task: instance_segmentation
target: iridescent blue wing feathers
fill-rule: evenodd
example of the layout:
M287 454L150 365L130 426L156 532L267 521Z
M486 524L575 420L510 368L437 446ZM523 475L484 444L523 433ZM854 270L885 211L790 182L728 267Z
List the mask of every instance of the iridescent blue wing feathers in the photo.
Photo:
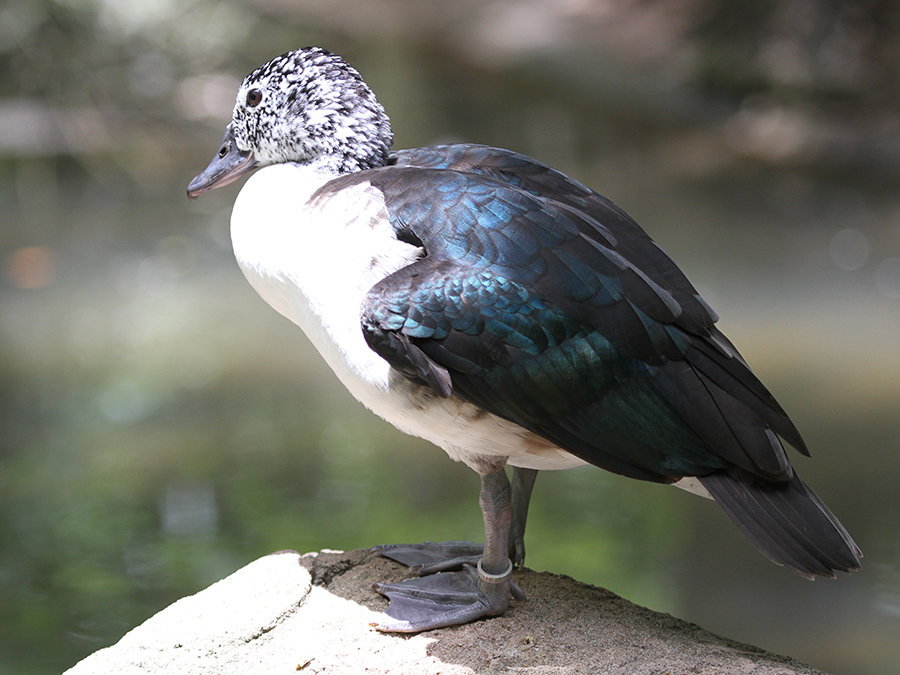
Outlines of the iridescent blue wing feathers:
M802 441L785 414L713 325L715 317L667 255L617 206L557 172L516 154L471 145L401 152L395 166L334 181L368 180L384 193L396 231L426 248L426 258L380 282L368 296L363 312L363 329L370 346L403 372L428 383L443 396L451 390L558 443L587 460L623 473L660 480L707 472L732 463L771 477L787 477L784 451L771 428L803 449ZM647 421L633 411L654 411L655 434L646 434ZM704 393L698 405L685 404L685 388ZM417 186L424 181L432 188L424 198Z

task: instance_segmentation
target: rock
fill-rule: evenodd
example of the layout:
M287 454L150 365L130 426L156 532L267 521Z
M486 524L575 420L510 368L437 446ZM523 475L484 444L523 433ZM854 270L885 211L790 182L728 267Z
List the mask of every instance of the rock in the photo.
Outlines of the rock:
M259 559L196 595L179 600L124 636L116 645L96 652L67 671L66 675L215 673L221 675L256 673L355 673L405 675L499 673L679 674L812 675L821 672L797 661L717 636L687 622L633 604L608 591L566 577L523 569L513 576L530 598L525 602L514 602L505 616L411 636L378 633L368 625L388 603L370 588L375 581L398 580L407 575L404 567L364 550L345 552L327 551L302 555L289 550Z

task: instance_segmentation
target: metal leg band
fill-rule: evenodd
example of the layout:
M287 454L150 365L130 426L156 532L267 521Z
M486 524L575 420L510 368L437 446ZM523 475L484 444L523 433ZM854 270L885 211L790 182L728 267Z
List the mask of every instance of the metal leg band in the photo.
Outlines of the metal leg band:
M509 579L513 570L513 562L508 559L508 566L505 572L501 574L490 574L484 571L482 564L483 558L478 560L477 565L477 571L480 579L486 583L495 584L501 583Z

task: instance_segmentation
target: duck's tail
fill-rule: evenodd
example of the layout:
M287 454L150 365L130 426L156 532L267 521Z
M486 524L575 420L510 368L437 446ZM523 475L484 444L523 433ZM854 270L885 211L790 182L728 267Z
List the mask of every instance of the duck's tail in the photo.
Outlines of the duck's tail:
M820 499L803 482L795 473L789 482L765 482L742 472L729 472L722 471L698 478L701 483L734 523L757 549L776 564L782 565L811 580L817 575L834 578L836 570L847 572L858 569L862 553L846 530Z

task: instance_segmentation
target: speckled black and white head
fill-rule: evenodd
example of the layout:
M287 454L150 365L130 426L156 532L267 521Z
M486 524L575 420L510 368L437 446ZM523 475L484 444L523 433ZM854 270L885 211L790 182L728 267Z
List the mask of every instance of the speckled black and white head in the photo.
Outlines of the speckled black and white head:
M323 172L341 174L384 165L388 159L392 138L390 123L382 107L357 71L338 56L320 48L310 47L285 53L253 71L243 81L238 92L231 122L227 128L219 151L208 168L191 182L187 193L193 198L206 191L226 184L255 168L286 162L313 164Z
M245 78L238 92L232 120L235 141L239 149L253 151L260 166L290 161L303 162L324 158L332 159L341 173L383 165L387 159L392 139L390 125L384 110L357 71L336 55L319 48L307 48L286 53L258 68Z

